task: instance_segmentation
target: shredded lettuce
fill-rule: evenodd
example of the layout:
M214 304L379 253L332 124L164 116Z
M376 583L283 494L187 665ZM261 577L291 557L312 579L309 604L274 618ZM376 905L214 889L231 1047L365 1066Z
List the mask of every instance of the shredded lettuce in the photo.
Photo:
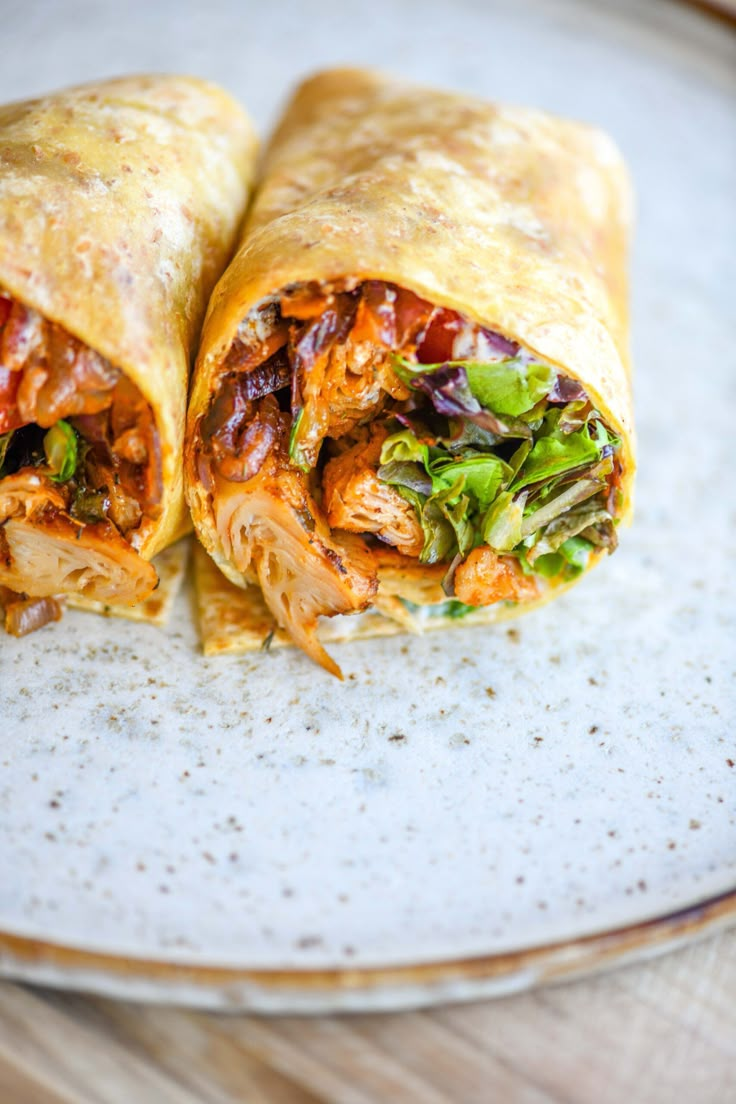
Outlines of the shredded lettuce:
M409 387L431 399L429 410L415 403L407 415L400 414L382 448L378 477L396 488L415 508L425 539L422 562L449 562L483 543L500 553L516 555L525 573L568 578L585 569L593 548L615 548L615 521L608 509L608 481L619 439L608 431L578 382L560 377L552 366L518 355L485 364L466 362L422 366L394 356L395 371Z
M467 386L472 396L481 407L496 414L517 417L529 411L548 395L556 380L556 372L550 365L520 357L511 357L487 363L465 362L448 362L431 365L412 363L397 355L393 357L394 370L404 382L415 389L429 390L433 376L440 387L440 373L447 375L448 370L458 372L456 390L460 391L460 385ZM462 398L467 402L467 394L463 393Z
M483 542L499 552L510 552L522 541L522 525L526 495L513 496L511 492L501 492L482 520L481 533Z
M400 600L407 610L413 613L417 613L423 616L436 617L444 617L452 619L461 619L469 614L477 611L479 607L466 604L456 599L449 599L443 602L424 605L414 603L407 599L401 598Z

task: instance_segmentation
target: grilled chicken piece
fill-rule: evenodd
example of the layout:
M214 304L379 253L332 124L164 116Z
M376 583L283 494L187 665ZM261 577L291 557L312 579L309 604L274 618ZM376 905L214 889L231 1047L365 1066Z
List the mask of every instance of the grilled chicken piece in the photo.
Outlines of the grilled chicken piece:
M157 584L156 570L133 550L143 517L155 518L160 514L162 493L159 441L152 409L139 390L113 365L61 327L0 292L0 434L34 424L46 428L69 418L84 441L73 483L52 481L43 467L25 466L0 479L0 586L16 593L6 604L6 630L20 636L62 616L56 596L74 592L104 603L133 604L148 596Z
M81 594L99 601L120 604L133 604L148 596L158 583L154 567L138 555L110 522L104 521L88 525L72 518L67 511L66 497L61 487L32 468L27 468L0 481L0 585L33 597L48 597L69 593Z
M349 340L343 344L335 345L328 354L324 370L321 389L305 388L304 393L310 406L305 406L305 417L314 419L321 435L314 434L316 451L324 436L340 438L353 429L364 420L375 417L380 411L385 401L385 392L381 381L385 373L386 355L366 344L356 346Z
M312 468L316 463L322 441L327 436L337 439L378 414L389 396L397 401L408 398L410 391L395 374L389 357L392 350L411 351L422 334L432 313L432 306L406 290L390 287L378 281L368 281L363 285L358 298L354 292L329 295L294 291L289 297L282 297L282 312L298 310L297 319L312 318L307 326L295 327L292 348L295 370L294 408L301 413L295 441L304 465Z
M7 476L0 481L0 526L10 518L24 517L31 519L44 510L51 509L64 512L68 506L68 495L62 485L53 482L50 478L38 472L34 467L24 468L15 474Z
M315 637L319 617L365 610L376 592L377 582L372 560L362 541L351 534L331 534L323 515L309 491L307 475L289 466L283 443L288 437L289 415L277 413L279 432L258 472L250 480L233 484L216 475L217 492L214 497L215 520L226 557L245 578L256 576L267 603L276 620L309 655L329 671L341 678L340 670ZM269 397L255 404L264 420L263 407Z
M323 504L330 527L361 533L373 533L381 540L409 556L419 557L424 545L424 535L414 508L398 491L379 480L377 474L382 444L386 437L386 430L376 426L364 439L327 463L323 475Z
M486 606L502 600L527 601L539 595L538 585L533 578L524 575L517 559L509 556L500 556L487 546L482 546L473 550L457 568L454 575L454 588L457 599L466 604L476 606Z

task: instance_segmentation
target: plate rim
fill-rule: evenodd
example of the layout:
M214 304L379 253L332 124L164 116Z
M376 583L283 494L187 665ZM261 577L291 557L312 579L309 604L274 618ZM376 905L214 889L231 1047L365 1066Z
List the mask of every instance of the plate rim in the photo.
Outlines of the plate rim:
M0 931L0 976L19 981L90 992L109 997L241 1011L272 1012L315 1012L377 1010L426 1007L442 1003L508 995L544 985L597 973L616 966L668 952L736 924L736 887L649 919L593 933L526 948L490 954L384 966L326 967L239 967L157 960L97 951Z

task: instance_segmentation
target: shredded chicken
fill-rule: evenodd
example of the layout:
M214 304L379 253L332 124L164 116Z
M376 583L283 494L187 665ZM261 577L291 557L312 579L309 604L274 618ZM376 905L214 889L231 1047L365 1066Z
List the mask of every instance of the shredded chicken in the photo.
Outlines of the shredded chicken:
M124 532L139 524L144 513L152 519L159 515L162 492L158 436L151 408L138 389L121 371L59 326L45 319L37 312L5 296L0 301L4 305L0 317L0 434L32 423L47 429L61 419L69 419L82 436L105 448L97 450L97 462L114 468L116 485L127 498L138 502L137 519L130 507L119 515L125 518Z
M33 597L50 597L61 594L78 593L100 601L133 604L150 594L157 584L157 573L151 564L141 559L109 521L85 525L69 515L62 487L32 469L25 469L0 481L0 585Z
M137 603L150 594L158 583L155 568L136 553L109 521L82 526L66 515L43 512L30 522L22 519L8 521L2 529L4 550L0 551L0 584L36 597L44 597L62 594L80 594L98 601L125 605Z
M454 589L456 598L466 604L476 606L487 606L503 600L526 601L538 597L539 591L535 578L524 575L517 559L509 556L500 556L486 545L473 550L457 568L454 575Z
M0 481L0 526L10 518L24 517L32 519L45 509L66 511L69 504L69 497L62 485L53 482L46 476L31 468L26 468Z
M116 367L59 326L0 291L0 434L14 433L4 452L5 477L0 478L0 584L21 596L6 606L6 627L15 634L28 632L62 615L54 596L77 592L102 602L135 603L148 595L158 583L155 569L138 556L126 539L145 519L160 516L162 495L160 447L152 409L136 386ZM67 419L80 436L78 468L63 483L50 478L38 437L26 426L48 428Z
M306 474L291 467L280 443L275 441L257 474L245 483L232 484L221 481L215 499L216 521L226 556L244 576L255 574L270 608L281 627L287 629L306 652L333 674L340 676L339 668L324 650L315 635L319 616L365 610L376 592L377 582L372 560L360 539L349 534L333 535L308 489ZM279 414L281 434L288 432L288 416Z
M297 289L281 298L281 311L297 310L295 318L307 324L292 327L291 347L294 366L295 394L291 397L300 414L297 437L301 455L308 466L314 466L322 442L327 436L338 438L377 415L388 397L399 400L408 399L409 391L392 369L389 353L398 347L407 353L413 349L425 330L433 311L431 305L410 292L375 281L367 281L358 292L330 293L309 288Z
M377 475L382 444L386 437L386 430L376 426L364 439L328 462L324 470L322 484L324 509L330 526L358 533L373 533L380 539L406 555L418 557L424 545L424 535L413 506L394 488L380 481Z

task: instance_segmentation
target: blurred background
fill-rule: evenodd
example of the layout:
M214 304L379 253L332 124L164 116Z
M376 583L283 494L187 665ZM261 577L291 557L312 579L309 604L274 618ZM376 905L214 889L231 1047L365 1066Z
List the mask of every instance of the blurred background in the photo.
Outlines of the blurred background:
M268 126L288 87L301 75L326 65L348 63L376 65L421 80L480 92L488 96L542 105L553 111L586 117L616 130L623 104L647 116L683 90L662 83L660 72L651 66L652 52L672 52L672 32L682 38L682 65L700 65L702 79L718 79L718 58L710 66L705 55L717 47L718 34L684 4L671 0L483 0L311 0L175 0L1 0L2 32L0 39L0 99L21 98L59 86L134 71L186 71L221 82L242 99L260 127ZM734 10L731 0L709 7ZM723 29L723 55L729 50L727 33ZM698 37L707 49L698 57Z

